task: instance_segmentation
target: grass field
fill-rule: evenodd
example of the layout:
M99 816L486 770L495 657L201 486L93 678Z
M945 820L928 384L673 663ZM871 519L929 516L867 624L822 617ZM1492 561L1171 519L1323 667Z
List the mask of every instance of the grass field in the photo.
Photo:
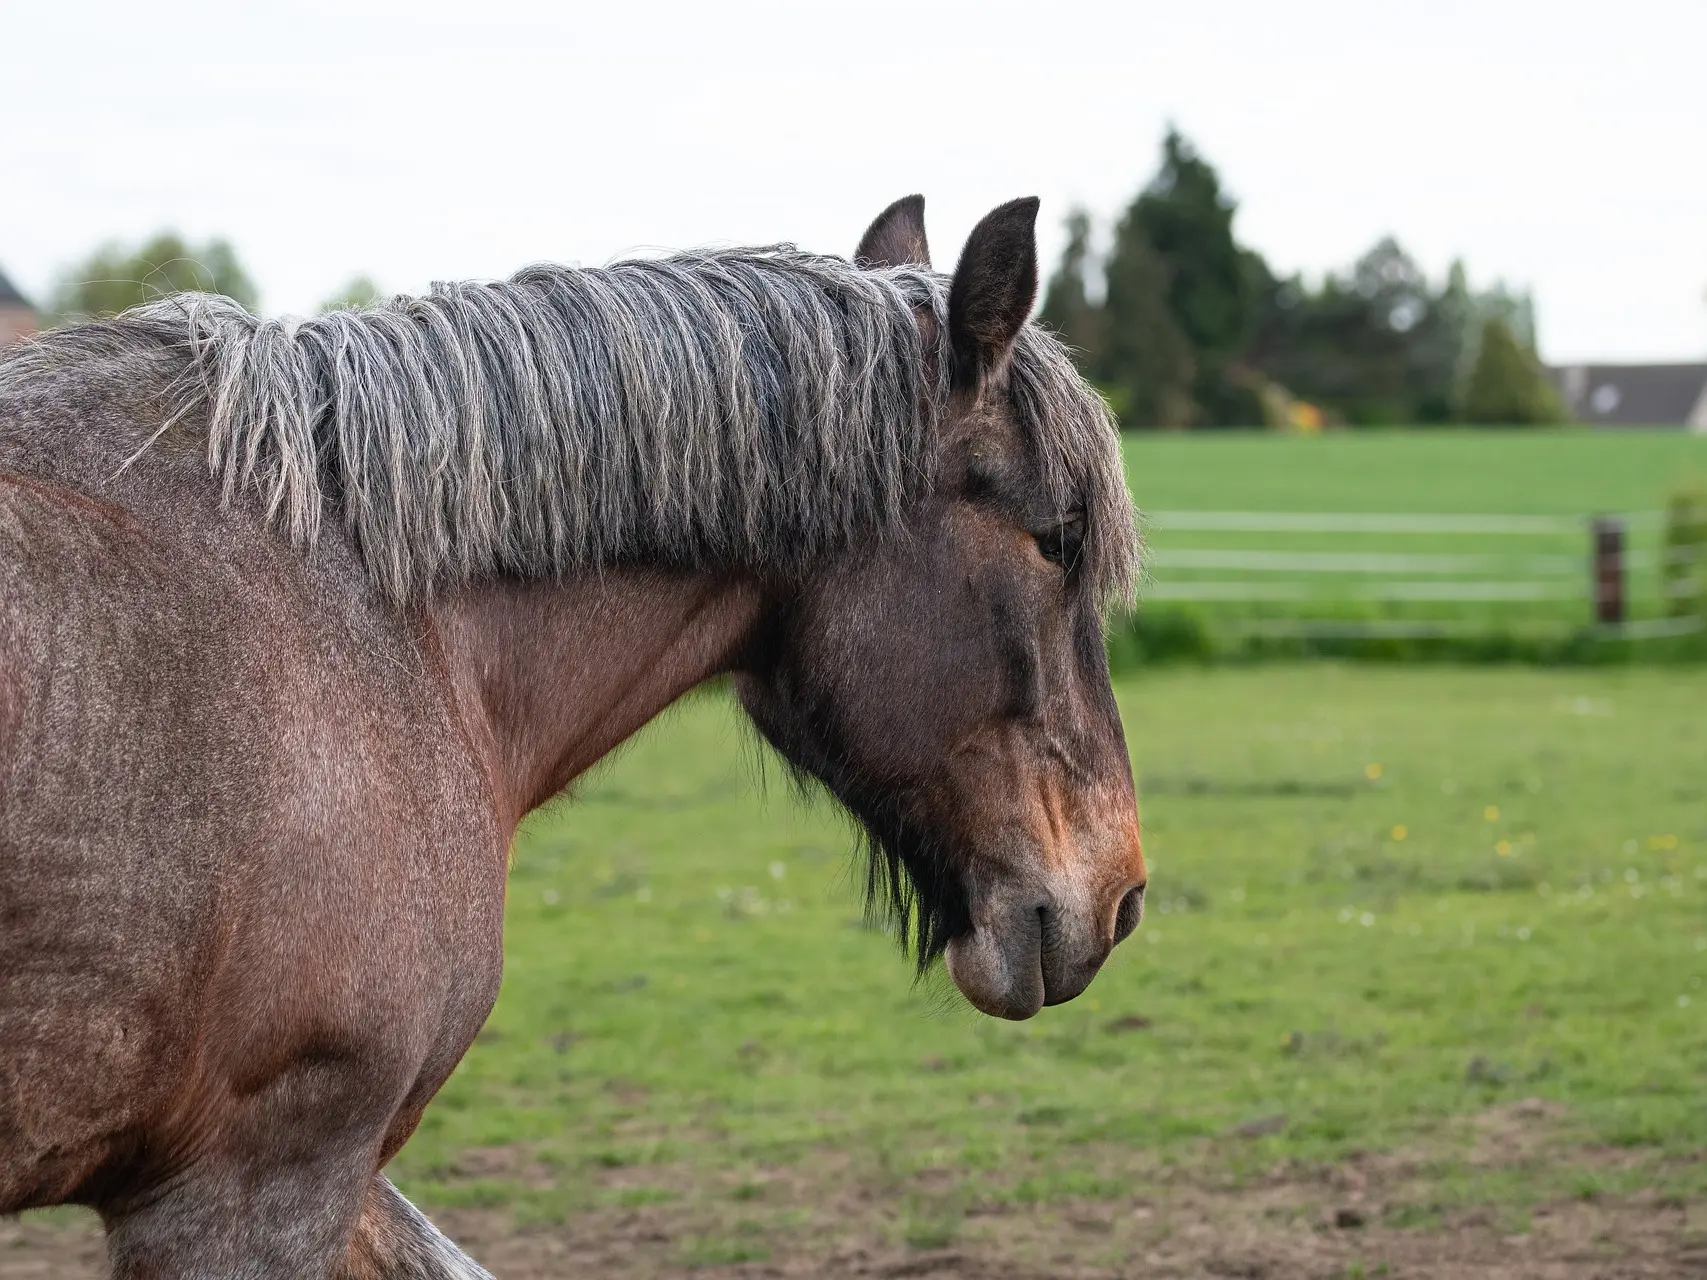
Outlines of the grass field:
M1401 431L1348 431L1313 437L1261 432L1132 433L1125 436L1129 484L1144 508L1171 509L1572 515L1657 508L1668 488L1692 478L1707 482L1707 437L1672 431L1539 430L1495 431L1443 429Z
M847 868L848 833L830 812L754 787L756 753L722 696L697 696L587 785L578 804L534 819L518 847L510 892L507 981L495 1016L395 1167L407 1189L435 1208L482 1209L541 1233L630 1216L662 1224L642 1252L659 1268L782 1257L861 1231L901 1251L977 1245L1014 1214L1041 1233L1023 1250L1067 1247L1037 1224L1062 1205L1127 1225L1101 1234L1059 1230L1087 1266L1163 1247L1141 1225L1165 1229L1169 1195L1381 1158L1406 1160L1406 1191L1369 1209L1392 1232L1425 1232L1492 1205L1501 1234L1523 1233L1537 1204L1609 1202L1643 1189L1688 1207L1707 1192L1707 989L1707 673L1646 670L1570 672L1348 668L1320 665L1158 673L1118 688L1141 781L1152 882L1150 916L1082 999L1017 1026L978 1018L934 983L916 990L889 940L863 927ZM1542 1131L1527 1163L1481 1158L1488 1117L1520 1101ZM1344 1191L1317 1186L1285 1212L1306 1218Z
M1151 524L1151 608L1189 609L1218 625L1299 618L1434 621L1475 631L1556 632L1589 622L1586 517L1596 513L1655 513L1679 485L1707 480L1707 438L1673 432L1443 431L1349 432L1314 438L1260 433L1128 436L1128 480L1142 507L1159 515ZM1550 532L1482 533L1220 531L1171 527L1168 515L1179 512L1365 513L1403 515L1552 517L1563 526ZM1662 534L1656 522L1637 520L1629 530L1631 617L1648 620L1663 615L1658 558ZM1228 592L1257 599L1217 599Z

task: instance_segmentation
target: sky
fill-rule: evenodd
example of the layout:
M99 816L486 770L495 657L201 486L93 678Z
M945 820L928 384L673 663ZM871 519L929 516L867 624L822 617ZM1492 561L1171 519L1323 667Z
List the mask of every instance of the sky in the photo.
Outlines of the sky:
M136 241L161 227L232 240L271 312L308 310L359 271L389 290L420 291L436 279L504 276L532 260L599 263L627 253L708 244L789 242L848 254L869 218L898 195L922 191L937 265L948 269L977 217L1015 195L1041 196L1040 241L1046 267L1059 251L1063 215L1081 202L1105 230L1155 167L1162 132L1171 120L1217 165L1239 205L1236 233L1281 272L1320 278L1391 233L1435 276L1461 256L1475 285L1500 279L1535 292L1542 354L1550 360L1707 358L1707 5L1698 0L1622 0L1618 5L1508 0L1182 0L1169 4L916 0L567 3L307 0L285 5L0 0L0 267L32 298L103 240Z

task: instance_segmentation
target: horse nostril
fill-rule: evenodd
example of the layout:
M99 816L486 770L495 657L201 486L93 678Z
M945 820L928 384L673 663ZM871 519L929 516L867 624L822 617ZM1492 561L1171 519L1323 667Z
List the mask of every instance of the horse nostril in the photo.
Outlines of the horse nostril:
M1039 923L1039 959L1046 972L1051 968L1061 943L1059 919L1048 904L1037 907Z
M1125 940L1136 928L1142 919L1145 885L1138 885L1126 893L1118 908L1114 931L1114 941L1116 945Z

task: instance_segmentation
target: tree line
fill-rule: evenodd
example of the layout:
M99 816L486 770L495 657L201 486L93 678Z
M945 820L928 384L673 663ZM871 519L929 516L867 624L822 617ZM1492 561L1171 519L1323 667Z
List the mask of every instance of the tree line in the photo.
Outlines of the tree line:
M108 316L175 293L190 291L224 294L254 312L259 308L259 292L228 241L217 238L194 244L173 231L161 231L135 247L113 242L101 246L87 259L62 272L46 307L45 322L55 324ZM319 305L318 311L369 305L380 297L379 289L369 277L357 275Z
M1234 234L1236 208L1214 168L1179 132L1171 128L1163 141L1160 166L1117 221L1106 254L1093 252L1091 217L1081 208L1068 214L1066 246L1046 288L1039 319L1061 334L1127 428L1174 428L1263 425L1310 429L1326 424L1540 423L1561 420L1564 411L1536 356L1534 311L1529 296L1499 286L1473 291L1461 262L1436 286L1391 237L1382 239L1346 269L1313 286L1298 275L1282 277ZM223 293L255 310L258 292L226 240L192 243L166 231L135 248L108 244L63 275L49 306L48 322L105 315L184 289ZM320 310L370 304L379 294L372 281L358 276L322 304Z
M1068 214L1066 248L1047 284L1040 319L1063 336L1127 428L1175 428L1264 425L1311 429L1326 424L1377 425L1463 423L1511 425L1559 421L1564 411L1536 356L1533 301L1500 285L1476 292L1460 262L1436 286L1392 237L1383 238L1350 266L1313 286L1298 274L1283 278L1234 234L1236 207L1212 165L1174 128L1163 140L1160 167L1117 220L1107 252L1099 258L1092 249L1090 216L1081 208Z

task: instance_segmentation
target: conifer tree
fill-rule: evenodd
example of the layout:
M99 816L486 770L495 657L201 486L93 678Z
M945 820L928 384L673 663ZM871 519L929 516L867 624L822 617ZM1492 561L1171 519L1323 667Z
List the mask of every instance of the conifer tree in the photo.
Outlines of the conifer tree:
M1090 301L1088 277L1090 270L1090 221L1088 213L1082 208L1074 208L1066 219L1067 240L1060 263L1048 282L1039 316L1040 321L1059 335L1071 347L1082 366L1088 367L1095 361L1100 334L1101 308Z
M1534 425L1561 421L1564 416L1559 398L1547 380L1533 351L1524 346L1504 320L1495 316L1483 325L1480 347L1465 390L1461 416L1464 422L1481 425Z
M1124 426L1180 428L1194 426L1202 414L1193 393L1196 369L1192 344L1177 321L1169 304L1170 270L1129 214L1119 227L1106 270L1106 296L1100 342L1093 371Z

